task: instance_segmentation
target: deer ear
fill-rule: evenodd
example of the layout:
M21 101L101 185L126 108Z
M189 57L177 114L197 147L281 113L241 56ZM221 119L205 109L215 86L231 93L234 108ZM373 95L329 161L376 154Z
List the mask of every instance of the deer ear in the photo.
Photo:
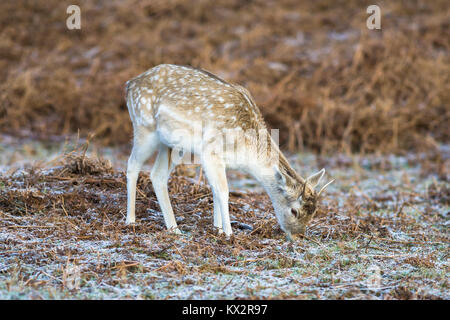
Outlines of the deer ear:
M276 183L276 185L279 191L283 193L285 196L287 195L287 191L286 187L288 182L287 181L286 176L282 173L278 167L274 165L273 167Z
M280 170L278 166L275 165L274 164L273 169L275 173L275 177L278 184L284 185L286 184L286 180L285 176Z
M334 179L330 181L321 188L317 195L320 196L320 194L323 193L321 192L327 188L325 187L327 187L336 180L334 180Z
M325 169L323 168L318 172L313 174L306 179L306 181L312 185L314 189L318 184L319 184L325 173Z

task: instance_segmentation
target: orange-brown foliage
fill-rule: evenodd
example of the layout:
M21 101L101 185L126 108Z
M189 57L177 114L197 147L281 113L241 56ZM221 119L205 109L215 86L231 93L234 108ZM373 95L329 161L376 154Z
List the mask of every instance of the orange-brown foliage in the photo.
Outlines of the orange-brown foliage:
M307 1L287 0L273 1L207 0L115 1L81 1L82 30L67 30L66 25L68 2L54 0L30 1L1 1L0 9L0 131L45 137L79 131L84 135L92 131L107 144L128 142L131 137L131 126L124 98L124 82L159 63L188 64L206 69L230 81L242 84L250 90L271 127L280 129L281 142L292 151L306 147L321 151L395 151L433 147L437 141L449 142L450 88L450 10L447 1L380 1L382 30L367 30L366 25L368 1Z

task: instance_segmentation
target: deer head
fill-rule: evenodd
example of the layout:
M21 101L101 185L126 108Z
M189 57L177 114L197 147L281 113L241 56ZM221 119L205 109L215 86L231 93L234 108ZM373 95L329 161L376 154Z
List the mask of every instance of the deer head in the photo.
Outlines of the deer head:
M304 234L307 225L314 216L317 210L318 201L322 193L334 180L330 181L317 191L316 188L320 183L325 173L325 168L316 173L311 175L305 180L297 176L293 177L281 169L277 167L275 168L276 191L272 197L272 200L277 218L282 229L286 232L289 239L292 240L292 236L299 234Z

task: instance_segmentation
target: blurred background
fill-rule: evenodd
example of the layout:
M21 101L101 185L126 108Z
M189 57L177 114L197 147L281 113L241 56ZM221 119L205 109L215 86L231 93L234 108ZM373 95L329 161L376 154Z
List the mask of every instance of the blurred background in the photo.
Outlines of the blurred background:
M292 0L220 0L216 1L192 0L148 0L98 1L23 0L0 2L0 131L2 135L47 140L79 133L83 138L92 133L101 145L129 145L132 137L131 125L124 98L124 82L160 63L186 64L205 69L229 81L243 85L252 93L270 127L279 129L282 149L293 151L311 150L322 153L332 152L397 153L429 150L449 141L450 91L450 6L448 0L376 1L381 10L381 30L369 30L365 24L369 14L365 11L373 1L341 0L304 1ZM66 9L71 3L81 7L81 30L68 30Z

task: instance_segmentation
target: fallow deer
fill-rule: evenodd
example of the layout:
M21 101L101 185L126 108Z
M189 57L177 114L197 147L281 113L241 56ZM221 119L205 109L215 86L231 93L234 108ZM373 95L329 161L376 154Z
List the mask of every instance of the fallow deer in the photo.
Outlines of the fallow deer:
M186 66L163 64L155 67L127 82L126 89L127 104L134 131L133 148L128 161L127 174L127 224L135 223L135 209L136 181L143 164L154 152L158 151L150 176L153 187L168 229L180 234L171 205L167 185L169 176L175 164L172 150L176 150L197 156L212 190L214 205L214 225L220 233L230 236L232 232L229 215L228 201L229 197L226 168L241 170L253 176L264 188L270 197L280 226L291 240L294 234L304 233L306 225L316 213L318 198L331 181L317 191L315 189L324 175L324 169L304 179L293 170L273 139L268 135L268 131L262 116L249 92L241 86L229 83L206 71Z

